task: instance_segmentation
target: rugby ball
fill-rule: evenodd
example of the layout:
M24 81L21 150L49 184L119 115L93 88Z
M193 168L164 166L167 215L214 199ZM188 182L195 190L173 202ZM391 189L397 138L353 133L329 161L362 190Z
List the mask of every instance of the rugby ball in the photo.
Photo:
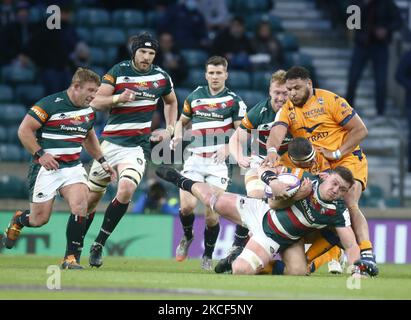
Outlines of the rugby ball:
M287 193L290 197L294 196L296 192L297 192L301 184L301 182L299 178L295 175L291 173L282 173L277 176L278 180L288 185L287 192ZM268 198L272 198L272 192L271 188L267 185L266 184L265 191L265 196Z

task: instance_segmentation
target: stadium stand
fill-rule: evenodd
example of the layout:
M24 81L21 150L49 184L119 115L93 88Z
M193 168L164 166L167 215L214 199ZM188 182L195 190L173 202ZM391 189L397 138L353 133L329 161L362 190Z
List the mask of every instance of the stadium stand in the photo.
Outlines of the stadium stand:
M13 99L13 90L11 86L5 85L0 85L0 103L5 102L11 102Z
M124 28L135 27L145 27L146 23L144 15L144 13L140 11L134 10L117 10L112 13L112 24L115 26Z
M15 91L15 98L16 102L21 103L26 106L32 105L33 104L44 96L44 88L42 85L38 84L20 84L16 86Z

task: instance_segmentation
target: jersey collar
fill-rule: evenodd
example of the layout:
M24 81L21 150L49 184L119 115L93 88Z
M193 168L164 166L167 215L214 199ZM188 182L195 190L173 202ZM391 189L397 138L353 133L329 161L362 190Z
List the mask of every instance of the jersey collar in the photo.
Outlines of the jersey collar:
M217 97L221 95L227 91L227 87L224 87L223 90L218 93L214 95L212 94L208 85L207 84L206 89L208 94L213 97Z

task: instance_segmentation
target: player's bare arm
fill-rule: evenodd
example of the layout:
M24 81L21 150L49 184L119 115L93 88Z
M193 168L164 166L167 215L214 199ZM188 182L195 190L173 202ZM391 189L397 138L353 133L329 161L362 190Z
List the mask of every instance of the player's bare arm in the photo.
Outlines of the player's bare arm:
M176 146L180 143L181 143L183 136L183 128L185 128L191 121L191 119L182 114L177 122L175 127L174 136L170 143L170 148L173 150L175 150Z
M348 227L339 227L335 228L336 232L340 239L341 243L344 248L345 252L347 256L349 266L353 265L354 262L360 258L360 250L356 240L356 238L351 226L346 226Z
M347 154L348 154L354 150L356 146L360 144L368 135L368 131L365 125L360 117L356 114L350 121L343 126L348 132L348 133L339 150L342 154L338 157L342 157ZM336 150L328 150L324 148L319 148L319 151L329 160L335 160L335 155L333 154Z
M230 153L230 149L229 144L225 144L224 146L217 150L215 156L214 156L216 164L217 163L223 163ZM233 122L234 127L236 130L238 129L240 124L241 124L241 120L240 120Z
M18 132L18 136L22 144L28 152L33 155L37 152L40 152L38 156L38 160L40 164L48 170L56 170L60 167L56 159L60 158L58 156L54 156L49 153L44 153L41 147L38 143L36 137L36 131L41 128L41 124L37 121L30 115L26 115L19 127Z
M269 136L267 140L267 156L263 163L265 165L273 166L276 162L278 158L278 156L277 151L285 137L287 133L287 128L283 125L276 125L271 128Z
M130 102L135 100L135 92L127 88L120 94L113 95L115 88L109 84L104 83L100 85L100 86L93 101L90 104L91 107L99 111L102 111L116 106L117 104L122 103Z
M234 158L237 162L240 167L243 168L248 168L250 165L250 158L245 156L244 157L243 148L243 144L247 143L248 135L249 135L246 130L245 130L240 127L238 127L232 136L229 141L229 149L230 153Z
M164 115L166 124L167 132L169 133L170 137L171 138L175 130L176 120L177 122L178 106L177 99L176 95L174 91L173 91L167 95L162 97L164 104Z

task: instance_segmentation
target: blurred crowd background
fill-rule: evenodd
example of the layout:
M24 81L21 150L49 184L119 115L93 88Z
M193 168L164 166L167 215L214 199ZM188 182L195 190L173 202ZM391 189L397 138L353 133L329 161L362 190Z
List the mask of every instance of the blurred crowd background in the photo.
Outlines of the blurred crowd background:
M129 37L143 31L149 31L157 36L161 46L154 63L168 71L174 82L180 111L185 97L199 85L204 84L204 63L209 56L216 54L226 56L229 62L229 79L226 85L239 95L250 108L267 96L269 78L274 71L300 64L310 70L315 86L332 91L346 98L360 115L368 127L369 135L362 145L369 162L369 184L361 199L360 206L382 209L407 206L411 201L411 70L411 2L407 0L224 0L143 0L135 1L115 0L31 1L1 0L0 8L0 209L10 209L18 199L26 200L28 196L26 176L30 156L21 145L17 137L17 129L28 108L40 98L68 87L74 70L79 66L90 68L102 76L114 64L130 58L127 44ZM162 212L168 214L178 214L178 194L157 181L150 164L147 174L134 199L131 211L138 213ZM61 29L46 29L46 7L55 3L61 10ZM355 3L361 10L361 30L347 29L347 7ZM235 166L229 191L244 192L243 177ZM153 129L164 126L161 104L153 121ZM98 112L96 131L100 132L108 115ZM104 199L108 201L115 195L115 186L111 186ZM81 159L88 163L90 159L85 153Z

